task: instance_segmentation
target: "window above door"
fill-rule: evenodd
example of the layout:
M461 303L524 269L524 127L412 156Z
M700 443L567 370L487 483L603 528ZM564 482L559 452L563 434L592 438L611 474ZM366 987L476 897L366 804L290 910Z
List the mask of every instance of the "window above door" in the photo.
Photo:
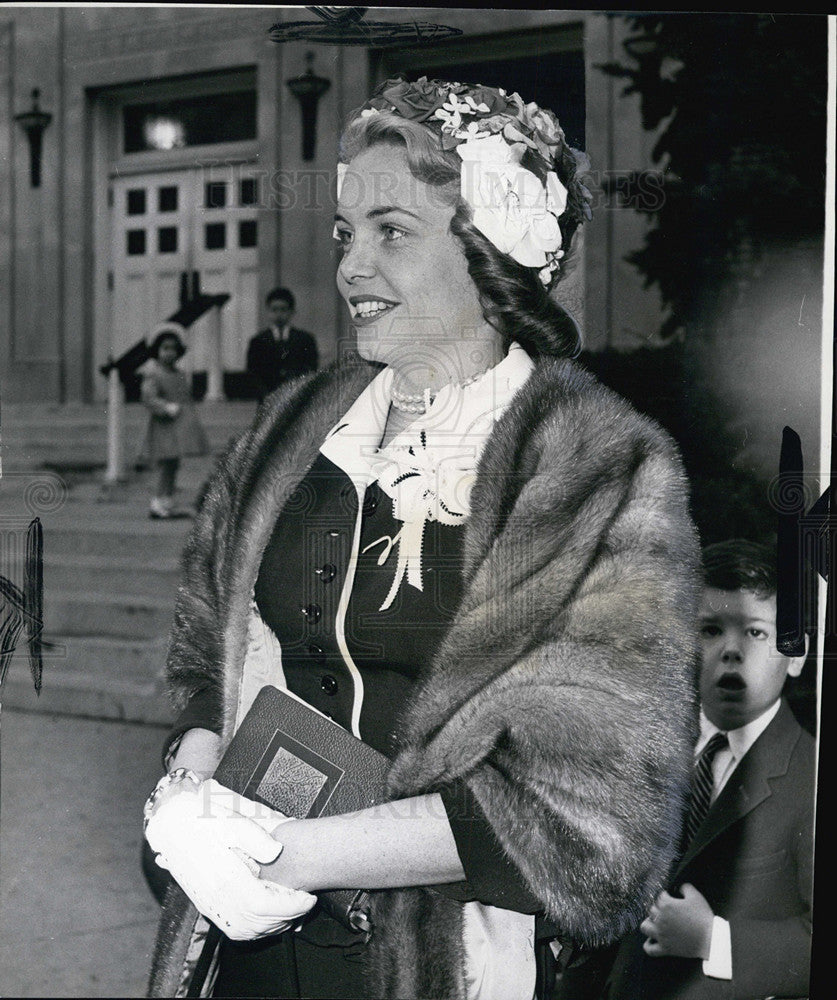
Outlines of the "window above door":
M257 96L255 88L241 91L124 105L122 111L123 154L253 140L257 138L256 121Z
M130 173L194 166L200 162L245 162L256 158L258 142L258 97L255 67L245 67L219 72L149 81L138 84L110 89L102 95L103 103L110 108L111 130L111 175L116 176Z

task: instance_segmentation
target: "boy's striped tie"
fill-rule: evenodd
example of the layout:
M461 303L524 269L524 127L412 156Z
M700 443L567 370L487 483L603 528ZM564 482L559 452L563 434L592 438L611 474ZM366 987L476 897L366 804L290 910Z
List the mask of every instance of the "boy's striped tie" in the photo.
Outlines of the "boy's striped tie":
M690 807L686 825L686 845L690 844L706 816L710 806L714 784L712 766L714 758L718 751L729 746L727 734L719 732L712 736L697 759L694 769L692 781Z

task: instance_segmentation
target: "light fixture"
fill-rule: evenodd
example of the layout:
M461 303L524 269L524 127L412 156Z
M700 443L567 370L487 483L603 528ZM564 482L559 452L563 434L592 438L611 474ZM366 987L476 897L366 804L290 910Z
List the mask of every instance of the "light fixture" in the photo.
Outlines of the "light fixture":
M306 162L315 158L317 105L320 99L331 86L331 80L315 75L313 69L314 52L307 52L306 57L306 70L302 75L289 79L286 83L291 92L300 102L302 118L302 157Z
M29 111L16 115L15 119L25 131L29 142L30 156L30 186L34 188L40 187L41 177L42 141L43 133L52 120L52 115L41 110L39 106L40 90L36 88L31 91L33 105Z
M143 133L146 146L152 149L163 150L185 147L186 143L186 137L184 125L180 120L166 116L156 115L146 117L143 123Z

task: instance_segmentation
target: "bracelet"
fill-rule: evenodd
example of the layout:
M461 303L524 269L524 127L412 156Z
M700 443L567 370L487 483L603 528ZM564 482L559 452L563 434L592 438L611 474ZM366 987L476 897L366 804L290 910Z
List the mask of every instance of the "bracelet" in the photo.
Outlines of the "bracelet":
M169 772L160 779L143 806L143 831L144 833L151 818L156 810L156 805L165 790L174 785L181 784L185 781L189 781L198 789L202 783L202 779L192 770L182 767Z

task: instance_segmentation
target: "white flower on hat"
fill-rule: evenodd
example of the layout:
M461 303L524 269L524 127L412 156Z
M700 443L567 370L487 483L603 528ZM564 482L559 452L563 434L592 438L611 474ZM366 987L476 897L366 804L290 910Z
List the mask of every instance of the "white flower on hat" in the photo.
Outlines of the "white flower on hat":
M490 110L487 105L483 103L477 104L470 95L465 95L464 100L460 101L456 94L451 92L448 96L448 100L439 108L435 111L434 116L442 121L442 131L453 133L462 127L462 115L473 115L480 111L486 113Z
M471 163L502 164L519 164L526 149L524 144L509 143L501 134L497 133L481 139L470 139L458 145L456 149L465 164ZM463 169L463 177L466 175Z
M470 138L456 147L463 162L461 174L461 195L473 210L473 224L499 250L525 266L543 269L562 245L562 236L558 220L566 205L567 190L553 171L548 172L545 183L520 163L527 147L523 142L509 142L502 134L493 134L486 138Z
M484 138L491 134L487 131L482 131L478 121L470 121L468 125L453 134L458 138L468 140Z

